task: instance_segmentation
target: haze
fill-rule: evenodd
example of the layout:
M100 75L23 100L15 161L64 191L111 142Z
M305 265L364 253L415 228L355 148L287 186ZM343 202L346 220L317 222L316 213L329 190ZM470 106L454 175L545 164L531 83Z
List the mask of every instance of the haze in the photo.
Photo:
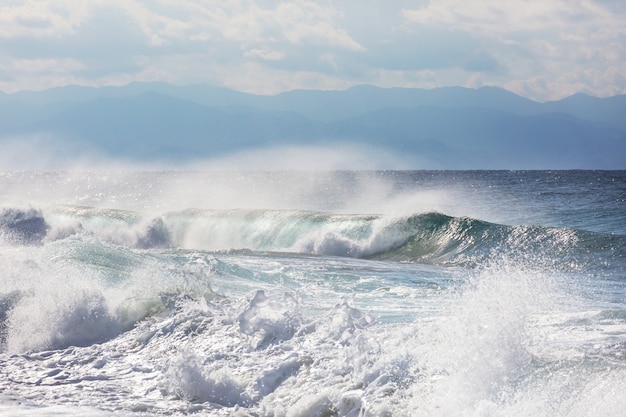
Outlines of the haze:
M622 169L626 167L626 129L624 125L626 82L626 6L615 0L564 1L426 0L386 2L380 1L184 1L97 0L82 2L66 0L9 1L0 6L0 140L3 150L0 163L4 168L57 167L61 159L66 164L110 160L149 163L195 163L208 160L232 161L234 154L249 162L251 153L261 150L255 160L264 160L263 153L315 147L320 155L334 152L339 167L380 168L447 169L505 168L528 169L565 168ZM280 165L289 169L294 163L283 158Z

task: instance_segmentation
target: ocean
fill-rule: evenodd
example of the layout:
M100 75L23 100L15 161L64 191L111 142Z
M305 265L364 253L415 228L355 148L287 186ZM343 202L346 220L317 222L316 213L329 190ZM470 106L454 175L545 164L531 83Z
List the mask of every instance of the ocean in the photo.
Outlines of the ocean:
M626 416L626 171L171 171L118 170L114 171L0 171L0 415L13 416L520 416Z

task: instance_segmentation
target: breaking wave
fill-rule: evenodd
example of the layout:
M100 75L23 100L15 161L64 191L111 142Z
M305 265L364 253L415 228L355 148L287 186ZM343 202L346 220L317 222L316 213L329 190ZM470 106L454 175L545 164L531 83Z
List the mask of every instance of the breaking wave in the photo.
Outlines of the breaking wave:
M341 214L296 210L212 210L190 209L151 216L129 211L71 206L61 206L42 211L33 209L21 210L8 208L0 212L0 234L11 244L32 244L78 236L110 244L140 249L160 248L220 251L282 252L315 255L381 259L390 261L441 264L470 264L480 262L496 253L518 254L541 253L543 259L556 259L565 264L592 261L587 255L609 252L611 256L626 252L626 236L563 228L522 225L503 225L466 217L455 217L433 212L405 216Z

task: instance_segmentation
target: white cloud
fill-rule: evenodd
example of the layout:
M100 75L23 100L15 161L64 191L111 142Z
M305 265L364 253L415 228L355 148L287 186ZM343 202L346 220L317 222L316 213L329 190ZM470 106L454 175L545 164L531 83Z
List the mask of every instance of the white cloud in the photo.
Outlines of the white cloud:
M24 1L10 1L4 1L0 8L0 38L25 37L56 37L74 33L75 28L90 18L90 6L85 2L77 2L65 0L51 1L38 1L34 0Z
M257 57L261 59L270 61L281 60L285 57L285 53L280 51L276 51L267 49L259 49L255 48L243 54L248 57Z
M276 94L285 91L304 88L325 90L342 89L349 88L353 83L324 73L303 70L293 71L269 68L257 62L246 62L240 65L234 65L230 67L219 67L215 69L214 75L218 84L234 89L262 94Z
M119 6L138 23L141 28L153 41L155 45L164 44L174 40L194 39L199 40L221 40L234 41L246 45L264 43L319 44L354 50L363 50L362 46L352 39L346 31L338 27L335 22L337 14L333 8L309 1L279 2L275 5L263 6L253 0L241 1L214 0L210 1L181 1L161 0L149 4L136 0L124 2L118 1Z
M28 73L71 73L71 72L84 69L84 64L74 59L25 59L21 60L16 60L12 63L15 70Z
M445 85L498 85L537 99L555 99L581 90L602 96L626 91L623 73L626 62L626 6L618 0L429 0L401 0L390 2L379 0L312 1L194 0L3 0L0 6L0 89L7 91L44 88L67 83L92 85L117 84L139 80L160 80L182 84L203 82L220 84L251 92L272 93L294 88L339 88L366 83L388 86L433 87Z
M598 25L615 24L612 13L603 7L591 1L539 0L509 0L505 1L489 0L475 0L471 1L453 0L439 0L430 2L427 6L420 8L403 10L404 17L409 21L416 23L452 27L456 29L489 36L498 35L504 36L517 34L525 32L558 33L559 29L567 28L572 29L572 22L576 22L578 28L592 26L598 29ZM563 33L564 37L570 33Z
M403 10L403 15L408 24L441 28L463 32L477 40L483 39L493 56L506 67L505 77L492 79L492 84L501 85L518 93L538 99L557 99L580 91L601 95L613 94L625 90L626 86L619 78L607 76L623 66L626 61L624 42L626 38L626 10L617 12L598 1L582 0L571 1L559 0L513 0L504 2L492 0L478 0L470 2L455 0L438 0L420 8Z

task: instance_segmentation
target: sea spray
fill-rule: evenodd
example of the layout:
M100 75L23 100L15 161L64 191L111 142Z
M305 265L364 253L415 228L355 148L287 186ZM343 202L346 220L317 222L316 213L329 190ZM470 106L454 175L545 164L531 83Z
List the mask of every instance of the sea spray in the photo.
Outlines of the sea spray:
M0 412L9 415L63 415L334 416L558 416L619 415L624 408L626 317L624 304L626 229L623 195L624 173L616 172L500 172L206 173L202 172L26 173L3 174L3 206L45 221L46 231L31 241L0 239Z

